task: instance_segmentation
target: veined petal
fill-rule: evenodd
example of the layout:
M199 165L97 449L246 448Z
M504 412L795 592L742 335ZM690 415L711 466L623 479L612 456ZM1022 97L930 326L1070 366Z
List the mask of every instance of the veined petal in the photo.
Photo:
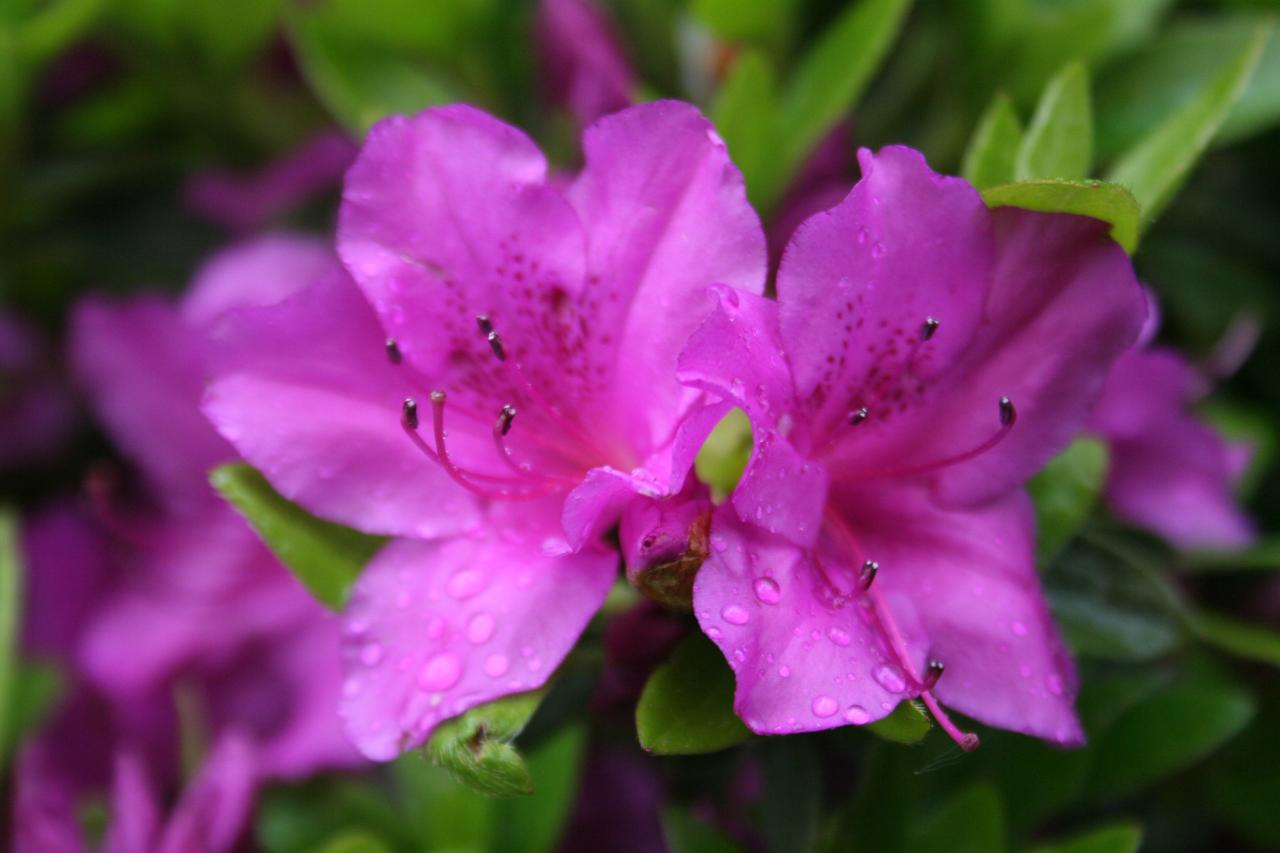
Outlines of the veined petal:
M487 701L540 687L564 658L606 595L617 573L617 554L594 550L559 556L544 555L538 547L539 535L523 541L463 537L437 542L395 540L377 555L359 579L345 616L347 678L343 690L342 710L348 732L367 757L386 761L425 740L440 722Z

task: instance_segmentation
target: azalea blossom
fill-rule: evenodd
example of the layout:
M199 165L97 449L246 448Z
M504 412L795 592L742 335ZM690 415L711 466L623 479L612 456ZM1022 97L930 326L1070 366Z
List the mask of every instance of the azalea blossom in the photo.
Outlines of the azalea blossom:
M225 437L284 494L315 513L372 533L396 536L365 568L347 607L344 701L348 730L367 756L384 760L425 739L439 722L478 704L542 685L567 653L615 580L619 556L603 537L632 502L679 493L698 446L726 408L675 380L678 350L707 311L704 289L716 281L734 292L760 293L766 272L763 234L721 140L693 108L670 101L628 109L598 122L584 133L585 168L565 191L548 182L545 158L524 134L472 108L454 105L376 124L346 182L337 243L350 278L335 272L275 307L241 311L221 330L226 357L207 393L204 409Z
M716 287L714 313L693 336L678 365L684 382L734 401L752 420L755 447L740 484L712 520L709 553L694 586L695 616L737 673L735 709L760 734L813 730L879 720L907 697L921 698L947 732L967 749L978 742L948 719L943 704L992 725L1036 735L1060 744L1078 744L1084 736L1073 709L1076 677L1041 596L1033 565L1034 516L1021 484L1079 430L1113 362L1136 339L1146 308L1127 256L1095 219L1011 209L989 210L969 183L931 173L920 154L907 148L858 153L863 176L844 202L800 226L781 260L777 303Z
M1240 508L1233 490L1251 455L1250 447L1229 443L1215 429L1195 416L1193 406L1211 391L1211 381L1176 349L1149 343L1155 336L1157 314L1153 309L1139 345L1118 360L1089 423L1090 429L1108 442L1110 461L1104 495L1107 505L1119 519L1150 530L1181 549L1240 550L1255 540L1253 525Z
M632 104L637 83L618 40L603 12L592 0L540 0L536 22L543 81L548 99L554 104L566 104L578 124L585 126L610 113L623 109Z

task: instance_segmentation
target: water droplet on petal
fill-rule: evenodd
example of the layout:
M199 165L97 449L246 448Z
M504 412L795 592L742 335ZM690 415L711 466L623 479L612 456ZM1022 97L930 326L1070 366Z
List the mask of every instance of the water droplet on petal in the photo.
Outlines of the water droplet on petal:
M1022 621L1016 621L1011 624L1011 629L1014 635L1021 637L1026 636L1028 632L1027 626Z
M509 658L503 654L491 654L485 661L484 666L484 670L487 675L493 678L498 678L506 674L509 669L510 663Z
M762 602L768 604L777 604L780 600L780 589L778 583L771 578L763 577L756 580L754 586L754 590L757 598Z
M872 247L871 254L873 258L882 258L886 252L884 247L880 242L875 242Z
M828 630L827 635L831 642L838 646L845 647L850 645L852 641L851 635L846 631L837 627L833 627Z
M736 605L727 605L722 609L721 614L722 618L727 622L734 625L745 625L749 620L750 616L747 610L740 606Z
M444 620L440 617L436 616L431 618L427 625L426 632L428 639L438 639L443 635L445 627Z
M722 535L716 534L711 535L711 543L712 549L718 553L722 553L727 549L728 544L725 538Z
M446 585L446 592L452 597L458 600L464 600L477 594L486 586L486 578L478 571L471 569L463 569L454 573L449 579Z
M344 681L342 688L343 697L352 698L360 693L362 686L360 680L354 677L350 677Z
M467 636L470 641L477 645L485 643L493 636L495 629L495 621L493 616L485 612L480 612L473 615L468 622L467 629Z
M829 717L835 714L838 709L838 704L836 700L829 696L824 695L815 698L812 703L811 708L815 716L823 718Z
M371 667L377 665L382 659L384 655L384 650L382 645L378 643L372 643L367 645L361 650L360 657L362 663Z
M1062 678L1056 674L1049 674L1046 679L1046 686L1049 692L1056 696L1062 695L1064 691L1064 686Z
M906 687L905 679L897 666L890 664L880 664L873 672L873 677L885 690L891 693L902 693Z
M862 725L868 722L870 718L869 712L861 706L856 704L849 707L844 714L844 719L848 722L855 725Z
M791 671L789 667L784 665L779 668L778 673L780 677L785 678L789 678L791 674Z
M418 682L422 689L430 691L445 690L455 685L461 677L461 662L458 656L450 652L443 652L434 656L427 662L419 673Z

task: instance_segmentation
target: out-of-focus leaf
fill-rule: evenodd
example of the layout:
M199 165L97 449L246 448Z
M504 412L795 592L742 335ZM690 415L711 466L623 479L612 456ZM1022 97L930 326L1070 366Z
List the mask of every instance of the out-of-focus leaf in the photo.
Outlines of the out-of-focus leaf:
M386 541L318 518L278 494L258 471L247 464L228 464L215 469L209 477L218 492L245 517L272 551L321 602L334 609L342 607L350 588L372 555Z
M663 812L662 819L666 840L672 853L739 853L743 849L718 829L696 818L685 809L669 808Z
M768 738L759 742L763 775L762 825L768 853L807 853L815 848L822 797L822 779L814 742L811 737L796 736L781 738Z
M22 23L17 33L17 41L23 61L30 66L37 66L49 61L68 47L97 21L109 0L56 0L42 5L37 13Z
M1142 829L1139 823L1118 823L1112 825L1087 831L1062 840L1034 847L1031 853L1137 853L1142 841Z
M709 29L717 37L728 41L743 42L779 49L786 45L791 29L792 16L797 12L797 5L791 0L693 0L690 4L690 14Z
M747 51L736 60L712 107L711 116L718 133L725 141L734 162L742 172L749 196L758 203L769 170L774 162L774 142L777 131L776 118L775 72L769 61L761 52Z
M413 835L404 832L404 822L384 792L363 781L331 777L291 786L270 788L259 798L254 826L254 846L270 853L312 853L328 840L362 831L380 839L394 839L397 850L413 844Z
M1261 850L1280 850L1280 810L1275 808L1275 792L1280 789L1280 740L1274 736L1280 721L1280 709L1273 696L1246 730L1212 758L1202 789L1208 807L1214 816L1230 825L1234 830L1249 839Z
M800 60L781 98L777 122L780 132L776 140L775 165L759 196L766 210L776 201L821 139L841 118L852 110L896 38L911 0L857 0L830 25L815 44Z
M531 718L546 690L539 690L509 696L471 709L460 716L447 721L438 727L425 746L426 753L434 763L446 769L459 782L481 793L495 797L511 797L533 792L533 781L528 765L512 743Z
M390 853L392 848L381 839L367 831L359 830L352 830L340 834L328 840L319 849L320 853Z
M734 680L732 672L713 643L700 633L695 633L681 642L668 662L654 672L645 686L636 710L637 731L640 743L646 750L662 755L687 755L718 751L745 740L750 732L733 711Z
M1277 448L1276 424L1270 412L1231 401L1214 399L1202 408L1203 417L1230 442L1246 446L1250 452L1247 466L1236 482L1236 493L1246 497L1251 496L1274 462Z
M1196 95L1191 101L1170 116L1120 157L1108 173L1108 179L1128 187L1140 203L1144 224L1153 221L1175 193L1239 100L1250 80L1273 27L1269 20L1257 26L1248 41Z
M528 754L527 761L533 784L533 795L499 802L495 807L496 850L514 853L540 853L554 849L563 831L579 788L579 778L585 751L586 733L582 724L565 727Z
M1079 438L1044 467L1027 485L1035 505L1037 526L1036 563L1040 566L1046 565L1076 533L1090 513L1104 485L1108 462L1107 446L1101 441L1090 438Z
M699 479L711 487L714 493L721 496L730 494L738 483L749 460L753 444L751 427L748 417L741 409L734 408L714 428L695 458L695 470Z
M938 812L916 825L913 834L914 842L909 848L915 853L999 853L1006 849L1002 809L999 797L995 789L985 784L977 784L953 796Z
M1198 570L1236 570L1243 569L1267 571L1280 570L1280 536L1273 536L1262 540L1249 549L1239 553L1199 553L1187 555L1186 559L1188 567Z
M15 515L7 509L0 507L0 734L8 734L16 721L14 681L17 668L18 642L23 592L23 570L19 549L18 523ZM0 740L0 750L8 746L10 740L7 736ZM8 756L0 751L0 766Z
M10 755L17 744L30 732L37 728L53 709L64 690L64 681L61 673L56 666L44 663L29 663L17 667L12 677L7 712L0 716L0 762Z
M1018 154L1016 172L1018 180L1046 178L1075 179L1087 177L1093 161L1093 133L1088 71L1081 62L1072 62L1065 66L1046 86L1026 133Z
M871 744L859 775L858 794L837 816L829 840L830 849L844 853L896 853L908 849L907 839L909 828L918 823L917 800L922 795L922 788L912 763L915 753L891 744L877 742Z
M1242 730L1256 711L1253 698L1241 688L1219 680L1196 679L1177 684L1142 701L1122 716L1095 744L1097 756L1090 788L1096 799L1111 799L1128 794L1202 759Z
M184 15L189 33L214 67L231 68L241 65L257 55L276 28L281 0L183 0Z
M979 190L1015 181L1018 155L1023 139L1023 131L1010 99L1006 94L1000 93L993 99L981 118L971 138L964 157L962 175Z
M1280 633L1271 628L1242 622L1221 614L1201 611L1190 616L1188 620L1191 628L1200 639L1234 655L1280 667Z
M881 738L897 743L908 744L918 743L927 735L932 726L930 719L920 704L913 700L901 701L891 714L873 723L869 724L866 728Z
M996 186L983 191L982 196L990 208L1010 206L1045 212L1068 213L1092 217L1112 224L1111 236L1131 254L1136 249L1141 219L1140 208L1136 198L1128 189L1117 184L1098 181L1032 180Z
M1100 157L1110 158L1134 143L1191 98L1220 70L1223 58L1238 53L1252 37L1260 21L1256 15L1240 14L1210 17L1204 16L1177 22L1108 69L1098 88L1097 111L1097 140ZM1218 133L1215 144L1233 141L1258 132L1280 121L1280 35L1272 32L1252 80Z
M400 799L400 809L414 842L408 849L460 851L486 853L494 848L495 813L503 801L496 800L459 783L445 769L433 765L419 753L406 753L392 764Z

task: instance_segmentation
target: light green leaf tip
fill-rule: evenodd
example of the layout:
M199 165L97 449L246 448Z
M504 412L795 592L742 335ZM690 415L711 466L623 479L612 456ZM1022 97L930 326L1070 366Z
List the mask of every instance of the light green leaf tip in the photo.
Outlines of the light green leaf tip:
M1046 86L1018 153L1016 175L1019 180L1043 178L1078 179L1086 177L1091 169L1093 156L1093 133L1088 72L1081 62L1073 62L1065 66Z
M1045 179L1012 183L990 188L982 192L983 199L990 208L1009 206L1045 212L1065 213L1088 216L1112 224L1111 236L1131 255L1137 247L1140 222L1140 208L1133 194L1125 187L1100 181L1074 181Z
M511 797L533 793L533 779L526 761L511 743L525 727L545 695L545 689L510 696L471 709L460 716L442 723L434 732L425 747L425 752L432 762L445 769L459 782L481 793L494 797Z
M1086 437L1078 439L1045 466L1029 483L1029 490L1035 505L1037 528L1037 565L1043 567L1054 557L1079 529L1092 510L1105 482L1109 458L1107 446L1099 440Z
M648 751L662 755L682 755L714 752L745 740L751 733L733 712L734 676L716 646L700 633L694 633L679 645L668 662L653 673L643 691L636 710L637 733L641 744Z
M888 716L868 725L867 729L882 739L903 744L914 744L923 739L932 727L932 723L923 706L913 700L903 700Z
M995 96L980 119L966 150L962 167L962 176L980 190L990 187L1015 181L1018 152L1022 145L1023 131L1011 100L1006 94L1001 93Z

